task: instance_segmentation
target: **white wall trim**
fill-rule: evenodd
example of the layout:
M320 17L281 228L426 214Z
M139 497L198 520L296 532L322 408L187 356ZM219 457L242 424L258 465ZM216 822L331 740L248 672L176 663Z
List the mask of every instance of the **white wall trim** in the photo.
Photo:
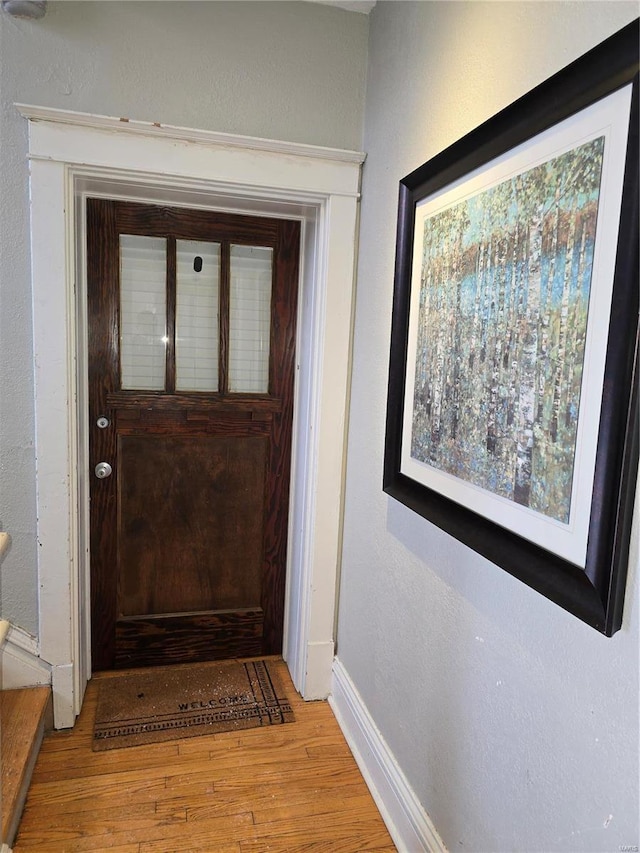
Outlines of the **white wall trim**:
M22 116L32 121L45 121L97 129L105 129L138 136L145 135L183 141L197 142L231 148L260 151L341 162L359 165L364 161L366 155L362 152L233 134L175 126L156 122L133 120L126 117L113 117L17 103L16 107Z
M306 661L307 668L305 698L310 699L326 699L329 692L324 678L324 674L328 668L330 672L333 663L335 643L331 640L323 642L311 642L307 644Z
M401 853L447 853L443 842L396 761L342 663L336 658L333 665L332 689L329 702L352 752L395 844Z
M1 677L0 682L3 689L14 689L39 685L50 685L52 680L51 666L39 657L39 649L37 640L19 627L10 626L3 646L0 651L0 667Z
M337 584L356 233L362 155L328 157L326 149L277 143L270 147L239 137L196 131L176 139L181 128L158 134L148 124L41 108L18 107L29 120L29 138L36 427L36 465L38 516L41 657L53 668L55 726L69 725L79 710L89 672L89 586L86 509L88 466L86 431L86 355L83 295L82 217L83 199L92 194L301 219L304 228L296 389L284 656L290 667L296 688L307 698L327 697L331 683L331 653L315 654L315 649L333 649Z
M39 644L37 638L33 636L18 626L9 625L7 636L7 641L17 648L35 657L39 656Z
M1 564L5 553L8 549L11 541L9 534L5 532L0 532L0 562ZM7 620L0 619L0 650L3 645L11 626ZM0 689L2 688L1 669L0 671Z

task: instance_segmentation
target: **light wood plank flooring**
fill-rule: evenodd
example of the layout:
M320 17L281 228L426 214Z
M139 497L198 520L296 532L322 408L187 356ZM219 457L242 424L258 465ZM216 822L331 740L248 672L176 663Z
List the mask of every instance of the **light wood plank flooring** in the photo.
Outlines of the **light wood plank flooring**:
M294 690L285 665L280 661L278 670L291 702L297 721L286 725L217 734L96 753L90 750L98 679L114 675L100 674L90 681L81 715L73 731L47 734L38 759L13 853L36 851L48 853L109 850L118 853L248 853L356 853L366 851L396 851L327 702L304 703Z

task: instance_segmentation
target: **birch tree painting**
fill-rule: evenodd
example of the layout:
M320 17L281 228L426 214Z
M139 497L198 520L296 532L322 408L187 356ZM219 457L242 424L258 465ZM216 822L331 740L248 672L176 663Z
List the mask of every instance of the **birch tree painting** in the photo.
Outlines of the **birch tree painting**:
M437 213L424 221L411 449L415 459L565 524L569 519L571 493L604 143L602 136Z

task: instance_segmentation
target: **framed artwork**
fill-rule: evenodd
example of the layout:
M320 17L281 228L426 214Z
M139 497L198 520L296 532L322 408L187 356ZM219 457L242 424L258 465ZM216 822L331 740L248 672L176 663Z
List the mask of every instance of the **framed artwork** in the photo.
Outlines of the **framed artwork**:
M638 20L577 60L404 178L400 185L383 490L479 553L608 636L621 626L638 460L638 118Z

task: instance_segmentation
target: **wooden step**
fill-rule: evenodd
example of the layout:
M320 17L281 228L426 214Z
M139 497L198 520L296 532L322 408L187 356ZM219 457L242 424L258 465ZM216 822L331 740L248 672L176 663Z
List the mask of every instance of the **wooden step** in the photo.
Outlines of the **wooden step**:
M0 717L1 801L2 835L0 840L11 847L15 838L33 771L45 730L52 728L52 712L51 691L49 687L32 687L0 691Z

